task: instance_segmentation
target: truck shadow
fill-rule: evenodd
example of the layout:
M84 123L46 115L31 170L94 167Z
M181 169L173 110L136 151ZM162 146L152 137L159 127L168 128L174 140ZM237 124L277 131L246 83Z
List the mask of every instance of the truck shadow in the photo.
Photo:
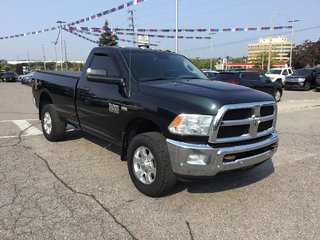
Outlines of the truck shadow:
M269 176L274 172L274 166L271 160L267 160L267 161L256 167L249 169L240 170L234 171L213 177L214 178L208 178L197 180L183 181L179 181L171 192L163 196L164 197L172 195L186 190L190 193L210 193L221 192L243 187L256 183ZM66 138L62 141L70 141L79 139L83 138L98 145L103 148L116 154L120 156L121 152L120 148L96 137L78 130L66 132Z
M269 176L274 172L274 166L271 160L269 160L254 168L243 170L234 171L226 174L215 176L217 177L207 179L195 180L191 182L179 182L173 191L170 195L186 190L190 193L210 193L221 192L243 187L256 183Z

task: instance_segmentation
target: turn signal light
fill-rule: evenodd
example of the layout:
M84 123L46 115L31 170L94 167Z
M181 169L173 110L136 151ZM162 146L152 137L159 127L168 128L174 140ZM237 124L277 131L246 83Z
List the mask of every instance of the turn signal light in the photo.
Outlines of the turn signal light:
M239 83L235 81L231 81L228 83L235 84L239 84Z

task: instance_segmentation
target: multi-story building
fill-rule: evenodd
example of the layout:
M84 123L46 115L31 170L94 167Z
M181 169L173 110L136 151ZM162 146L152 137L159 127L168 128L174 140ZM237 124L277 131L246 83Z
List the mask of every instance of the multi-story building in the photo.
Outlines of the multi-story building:
M290 56L291 42L289 42L287 38L283 37L274 37L272 38L268 37L266 38L260 38L258 43L253 43L248 45L248 61L250 62L254 60L257 56L264 52L265 53L269 52L269 46L271 43L271 52L276 54L275 60L279 62L286 62L288 61Z

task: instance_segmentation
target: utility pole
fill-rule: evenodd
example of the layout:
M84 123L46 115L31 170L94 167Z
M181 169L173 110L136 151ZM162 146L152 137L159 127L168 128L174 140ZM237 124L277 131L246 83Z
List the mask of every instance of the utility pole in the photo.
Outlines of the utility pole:
M135 48L136 44L136 38L135 27L134 14L134 10L128 10L129 16L128 21L129 19L129 28L132 28L133 30L133 45Z
M57 47L56 49L57 42L51 42L54 44L55 48L55 59L56 65L55 69L57 72L58 68L58 64L57 53Z
M42 44L43 55L44 65L44 70L46 70L46 64L45 51L44 44Z
M176 0L176 27L175 32L176 48L176 52L177 54L179 50L178 41L178 0Z
M66 66L66 70L68 70L68 66L67 53L67 49L66 42L64 39L65 56Z
M58 20L60 21L55 22L61 25L59 27L60 29L60 43L61 47L60 45L61 49L61 64L60 62L61 71L63 71L63 47L62 32L63 29L62 28L63 25L61 24L67 23L63 21Z
M211 34L211 50L210 65L210 70L212 70L213 66L213 35L216 33L209 33L210 36Z
M29 70L30 72L30 60L29 51L27 51L28 64Z
M295 20L290 20L287 22L292 23L292 27L291 38L291 44L290 53L290 57L289 66L292 67L292 57L293 49L293 45L294 37L293 39L294 32L294 28L295 22L299 22L301 20L293 19Z
M271 48L272 44L271 41L272 37L273 23L273 18L279 13L275 13L275 14L271 16L270 22L270 26L271 30L270 28L269 42L268 57L268 71L270 70L271 60Z

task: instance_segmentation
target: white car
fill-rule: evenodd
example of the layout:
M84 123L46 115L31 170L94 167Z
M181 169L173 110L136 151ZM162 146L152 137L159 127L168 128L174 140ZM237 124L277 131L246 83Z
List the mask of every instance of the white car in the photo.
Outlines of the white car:
M278 82L282 84L283 85L285 84L286 76L288 76L292 75L293 72L291 68L273 68L269 70L265 75L270 78L273 82Z

